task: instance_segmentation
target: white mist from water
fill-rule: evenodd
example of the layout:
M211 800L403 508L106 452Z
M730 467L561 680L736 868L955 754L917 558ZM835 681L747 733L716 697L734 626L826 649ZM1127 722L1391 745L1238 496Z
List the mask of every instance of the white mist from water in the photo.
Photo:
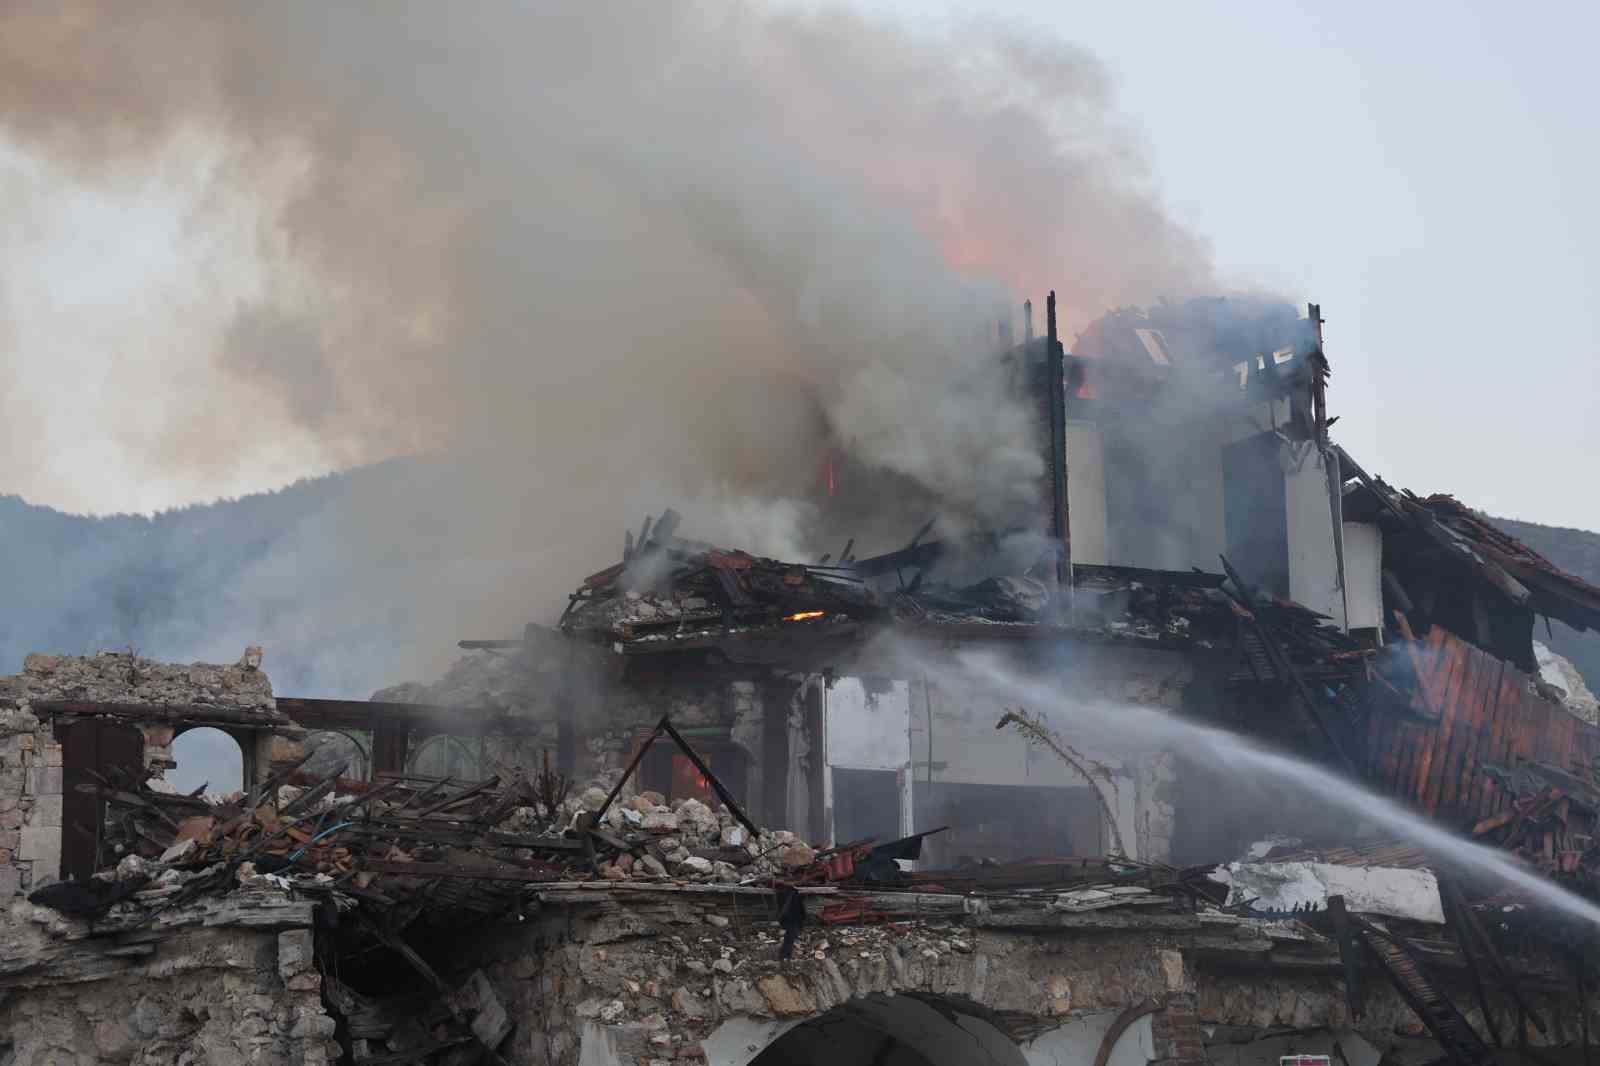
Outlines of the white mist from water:
M1262 748L1228 731L1191 723L1148 708L1126 705L1090 705L1066 700L1058 686L1017 677L1014 670L992 653L966 652L956 655L954 667L947 658L933 661L926 654L916 656L929 679L945 678L957 684L980 683L998 698L1034 713L1046 712L1050 729L1057 730L1063 721L1074 731L1074 741L1083 733L1131 744L1181 750L1188 758L1200 757L1308 794L1334 807L1372 821L1463 868L1494 875L1567 916L1600 926L1600 908L1510 859L1504 852L1468 841L1349 780L1303 760Z

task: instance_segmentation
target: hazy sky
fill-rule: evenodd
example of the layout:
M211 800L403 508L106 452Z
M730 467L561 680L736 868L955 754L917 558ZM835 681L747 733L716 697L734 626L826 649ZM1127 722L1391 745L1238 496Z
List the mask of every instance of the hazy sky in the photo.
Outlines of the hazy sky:
M1122 109L1143 129L1154 173L1173 215L1213 240L1221 270L1322 303L1333 376L1329 402L1337 436L1368 469L1419 493L1447 491L1492 514L1600 530L1600 253L1600 81L1592 45L1600 35L1600 5L1419 2L1403 4L1294 2L1063 4L1042 0L993 0L987 3L877 0L880 7L907 12L994 12L1061 33L1099 55L1115 76Z
M864 6L928 20L953 12L1020 19L1096 53L1114 76L1120 109L1142 134L1155 181L1175 218L1211 240L1223 275L1322 303L1334 376L1329 400L1337 437L1372 471L1418 492L1448 491L1493 514L1600 530L1600 495L1589 463L1600 456L1594 401L1599 393L1600 149L1594 113L1600 90L1591 48L1600 31L1600 4L1289 3L1067 5L1046 0L858 0ZM0 348L14 387L0 404L9 431L50 441L49 464L0 471L0 490L76 510L142 509L273 486L331 465L327 450L289 434L275 451L236 465L223 458L199 474L155 476L124 461L116 441L139 431L141 390L180 394L193 386L169 343L174 316L226 315L232 309L188 305L183 275L239 273L228 291L243 299L253 291L249 250L265 238L250 207L211 189L199 227L193 203L212 166L203 143L174 143L135 186L96 187L9 147L0 136ZM110 388L133 400L115 434L84 416Z

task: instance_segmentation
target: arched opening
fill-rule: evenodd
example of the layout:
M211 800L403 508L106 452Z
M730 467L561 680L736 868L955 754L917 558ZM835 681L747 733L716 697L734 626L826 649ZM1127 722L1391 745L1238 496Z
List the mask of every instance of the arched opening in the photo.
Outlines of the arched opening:
M181 792L190 792L203 786L208 794L223 795L243 789L244 754L238 740L222 730L207 725L184 730L171 743L171 756L176 766L166 772L165 779Z
M421 777L448 778L455 781L476 782L486 777L481 739L456 737L445 734L438 734L427 738L415 746L407 763L407 773Z
M1014 1041L974 1003L932 996L898 995L859 998L794 1026L752 1058L712 1056L710 1061L735 1066L806 1066L824 1061L833 1066L1025 1066L1026 1060ZM709 1040L706 1049L709 1056L713 1050Z
M337 730L322 730L308 734L303 743L311 757L302 770L311 775L325 775L345 766L341 776L346 779L364 781L370 778L371 746L370 733L353 733Z

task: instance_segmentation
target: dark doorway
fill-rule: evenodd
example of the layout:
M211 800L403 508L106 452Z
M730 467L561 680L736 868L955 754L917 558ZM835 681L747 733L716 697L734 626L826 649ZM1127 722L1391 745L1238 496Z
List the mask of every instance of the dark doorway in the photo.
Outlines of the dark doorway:
M900 789L898 772L891 770L849 769L836 767L831 769L834 816L834 842L842 844L870 838L879 841L890 841L900 837Z
M640 764L638 781L641 789L659 792L669 800L693 798L715 809L721 802L710 783L687 756L669 738L657 737ZM686 737L702 760L727 790L743 805L747 795L747 760L742 750L723 737L690 736ZM691 735L691 728L679 731Z
M77 785L98 784L95 775L106 779L121 770L131 781L143 778L143 737L135 727L92 721L76 721L55 726L55 737L63 745L62 802L62 867L59 876L87 880L100 866L100 853L104 830L104 799L78 790Z

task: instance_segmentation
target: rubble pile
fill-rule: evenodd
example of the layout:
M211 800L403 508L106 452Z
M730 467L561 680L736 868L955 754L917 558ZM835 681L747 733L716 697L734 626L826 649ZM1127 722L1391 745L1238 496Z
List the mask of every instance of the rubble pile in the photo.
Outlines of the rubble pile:
M653 523L647 519L637 541L628 533L622 561L585 579L571 598L560 624L563 630L628 640L673 636L708 627L769 625L785 621L826 622L837 619L881 616L886 606L849 563L835 566L785 563L674 536L680 517L670 509Z
M372 786L339 778L342 767L319 779L288 770L249 792L217 798L177 794L159 781L108 780L80 787L107 801L105 856L116 860L89 883L59 882L34 892L33 901L76 915L93 915L126 905L170 905L251 885L346 896L350 906L376 907L401 924L428 912L427 902L447 894L465 917L479 917L510 907L527 885L600 879L765 884L816 863L818 851L788 831L752 830L722 806L715 810L694 798L668 802L658 792L628 793L607 806L608 793L595 784L572 796L569 782L547 766L531 776L521 771L468 786L397 780ZM448 887L451 882L466 882L472 891Z
M1573 890L1591 897L1600 896L1600 788L1594 780L1595 768L1582 768L1570 773L1542 763L1529 761L1518 764L1513 771L1486 765L1483 771L1496 785L1515 797L1506 808L1477 822L1471 832L1476 838L1510 851L1544 873Z

